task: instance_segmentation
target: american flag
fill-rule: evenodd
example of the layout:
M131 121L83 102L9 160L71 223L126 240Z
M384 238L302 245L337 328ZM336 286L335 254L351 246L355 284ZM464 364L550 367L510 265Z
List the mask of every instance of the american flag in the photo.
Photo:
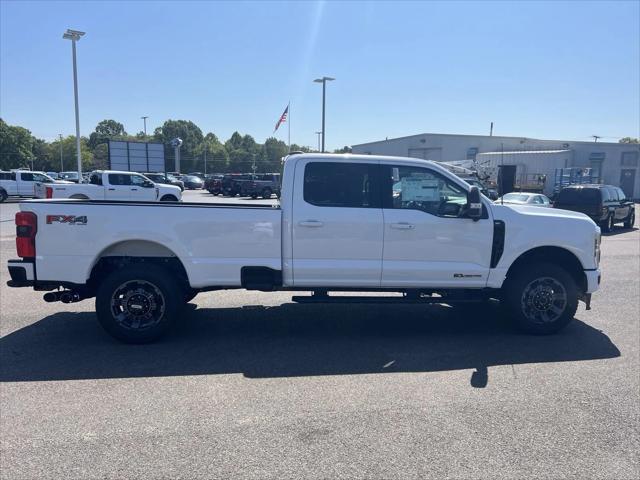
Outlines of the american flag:
M285 108L285 109L275 126L274 133L278 130L279 126L287 120L289 105Z

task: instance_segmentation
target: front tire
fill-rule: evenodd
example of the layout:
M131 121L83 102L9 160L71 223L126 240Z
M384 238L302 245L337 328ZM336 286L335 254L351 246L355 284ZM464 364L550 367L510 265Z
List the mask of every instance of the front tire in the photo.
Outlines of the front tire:
M271 189L267 187L262 192L262 197L265 199L270 199L272 195L272 191Z
M602 231L606 233L610 233L613 229L614 224L614 220L613 215L609 215L606 220L605 220L601 226Z
M112 336L122 342L135 344L152 342L164 335L174 323L183 303L182 291L166 270L154 265L139 264L129 266L112 273L104 279L97 292L96 299L96 311L99 323Z
M578 289L572 276L565 270L553 264L542 263L538 264L528 264L506 280L505 295L504 301L511 318L519 329L527 333L543 335L555 333L566 327L571 321L576 313L578 302Z
M168 194L161 197L160 201L163 202L170 202L168 201L175 202L179 200L174 196L169 194Z
M6 201L8 197L7 193L3 190L0 190L0 203L2 203Z

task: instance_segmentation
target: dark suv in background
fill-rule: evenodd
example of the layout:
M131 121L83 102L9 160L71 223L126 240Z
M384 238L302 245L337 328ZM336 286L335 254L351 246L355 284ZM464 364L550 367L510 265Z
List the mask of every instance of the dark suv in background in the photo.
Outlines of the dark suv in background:
M611 232L615 223L623 223L626 228L633 227L635 220L635 211L634 202L626 198L621 188L609 185L574 185L563 188L556 197L554 203L555 208L579 212L586 214L600 226L603 232Z

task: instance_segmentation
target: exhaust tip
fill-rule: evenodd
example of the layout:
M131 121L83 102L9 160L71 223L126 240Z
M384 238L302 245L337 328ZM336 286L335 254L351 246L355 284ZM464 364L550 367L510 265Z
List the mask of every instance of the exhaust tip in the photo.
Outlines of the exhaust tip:
M50 303L55 302L60 300L58 292L47 292L49 293L45 293L43 297L44 301Z

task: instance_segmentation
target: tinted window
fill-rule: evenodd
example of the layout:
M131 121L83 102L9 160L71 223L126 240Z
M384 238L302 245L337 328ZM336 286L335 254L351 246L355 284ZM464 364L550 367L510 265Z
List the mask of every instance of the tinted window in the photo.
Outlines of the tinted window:
M4 172L0 173L0 180L11 180L15 181L16 180L16 176L14 172Z
M383 188L383 195L385 199L385 208L420 210L435 215L449 217L457 217L467 201L467 193L462 187L433 171L421 167L407 166L405 167L384 167Z
M306 202L317 206L358 208L379 207L379 203L372 193L373 179L376 166L367 164L328 162L314 162L306 165L304 175L304 182L303 195Z
M89 183L91 184L98 185L102 185L102 176L99 174L93 173L90 177Z
M558 195L557 204L570 205L599 204L601 200L600 190L596 188L564 188Z
M108 175L109 183L112 185L131 185L131 175L125 174L110 174Z
M31 173L21 172L21 174L20 176L22 181L34 181L34 175Z
M615 187L615 191L616 190L618 194L618 198L620 201L624 201L626 200L624 191L621 189L617 187Z

